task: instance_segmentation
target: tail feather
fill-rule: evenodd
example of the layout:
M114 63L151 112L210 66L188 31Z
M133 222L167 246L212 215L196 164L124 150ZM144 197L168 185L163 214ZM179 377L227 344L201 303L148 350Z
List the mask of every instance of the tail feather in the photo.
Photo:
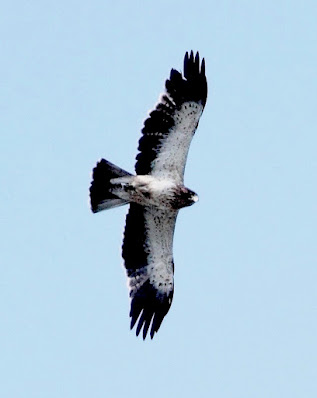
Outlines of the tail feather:
M128 202L118 197L109 191L111 186L110 181L111 179L131 175L131 174L104 159L101 159L93 170L92 178L93 178L90 188L90 196L91 210L95 213L107 209L114 207L123 205L128 203Z

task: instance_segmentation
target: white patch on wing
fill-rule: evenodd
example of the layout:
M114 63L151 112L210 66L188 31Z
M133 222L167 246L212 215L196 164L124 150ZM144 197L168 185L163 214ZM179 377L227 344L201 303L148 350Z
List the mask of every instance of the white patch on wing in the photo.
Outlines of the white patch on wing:
M181 183L183 182L183 176L189 148L191 141L198 124L201 115L203 111L203 104L192 101L184 103L181 107L173 116L175 124L171 129L167 137L162 140L162 144L156 158L152 163L152 170L151 174L156 177L161 177L170 178L176 182Z
M160 293L169 294L173 289L173 276L172 265L172 261L165 260L167 261L156 262L150 263L149 267L150 277L150 282Z
M151 284L162 294L168 294L173 291L173 256L172 252L173 248L173 237L177 213L177 211L171 213L160 210L159 209L151 208L151 210L145 212L145 218L147 234L148 238L146 243L147 245L148 260L147 273Z

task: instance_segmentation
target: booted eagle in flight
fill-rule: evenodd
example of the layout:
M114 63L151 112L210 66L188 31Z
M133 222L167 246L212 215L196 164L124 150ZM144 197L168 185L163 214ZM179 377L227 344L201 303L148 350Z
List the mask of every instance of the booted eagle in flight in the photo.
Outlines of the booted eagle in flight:
M174 69L171 70L170 77L165 84L166 89L155 108L145 121L138 147L139 152L136 157L135 176L102 158L93 170L90 194L91 208L94 213L129 203L122 249L122 255L128 279L131 301L131 330L137 322L136 335L143 329L143 339L145 339L149 328L151 339L158 330L172 303L174 288L173 237L177 215L180 209L196 202L199 198L194 192L184 186L184 171L189 148L207 99L207 85L204 58L200 63L199 54L194 55L193 51L185 54L183 75Z

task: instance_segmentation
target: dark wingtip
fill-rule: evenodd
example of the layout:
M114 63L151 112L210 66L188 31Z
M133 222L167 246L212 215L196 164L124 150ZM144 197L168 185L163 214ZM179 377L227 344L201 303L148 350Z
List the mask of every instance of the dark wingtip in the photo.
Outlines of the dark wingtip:
M205 60L203 57L201 64L201 74L204 75L205 75Z
M132 299L131 303L130 318L131 316L130 330L136 325L136 337L140 334L143 328L143 340L145 340L150 329L150 338L153 339L154 335L159 329L163 320L170 308L173 297L173 290L168 296L159 294L149 282L148 280L135 295Z
M190 54L186 51L184 58L184 77L188 78L187 77L187 75L192 74L196 74L200 75L205 76L205 59L203 58L200 64L200 57L199 52L198 50L194 56L194 52L191 49Z
M204 57L200 63L200 56L198 51L194 54L193 49L189 52L185 52L184 61L183 75L185 80L190 88L191 95L192 99L199 101L200 100L205 107L207 97L207 82L205 72L205 61Z

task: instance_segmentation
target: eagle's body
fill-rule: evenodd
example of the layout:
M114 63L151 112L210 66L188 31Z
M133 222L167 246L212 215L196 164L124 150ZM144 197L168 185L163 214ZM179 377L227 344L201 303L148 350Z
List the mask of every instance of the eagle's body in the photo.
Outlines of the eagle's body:
M131 176L115 178L110 180L110 184L114 187L111 189L111 193L128 202L133 202L143 206L153 206L163 210L176 210L190 205L198 200L198 196L186 188L181 184L177 184L171 179L165 179L147 175L137 176Z
M179 209L189 206L197 201L199 196L184 186L183 176L189 147L205 105L207 96L207 86L204 59L200 65L198 52L194 58L193 51L190 56L186 53L184 61L184 77L172 68L170 79L166 81L166 92L161 98L159 103L144 124L135 169L137 175L132 175L109 162L103 159L97 165L93 172L93 180L90 188L91 208L95 212L130 203L130 207L126 220L122 252L129 283L131 302L131 329L138 320L137 336L143 327L143 339L151 325L151 339L159 328L171 305L174 288L173 238L176 220Z

